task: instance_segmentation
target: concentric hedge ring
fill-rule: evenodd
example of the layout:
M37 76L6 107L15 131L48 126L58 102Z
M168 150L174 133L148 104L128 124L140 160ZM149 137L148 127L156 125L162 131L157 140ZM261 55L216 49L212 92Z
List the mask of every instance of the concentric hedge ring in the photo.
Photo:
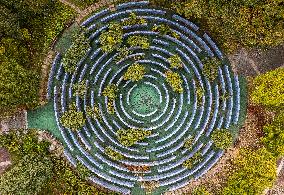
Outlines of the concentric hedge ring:
M105 187L118 192L129 194L137 182L146 181L158 181L161 189L175 190L185 185L192 179L198 178L210 169L222 155L223 151L214 148L210 139L211 132L217 128L228 128L232 126L238 127L240 122L241 106L241 89L238 76L232 73L229 66L225 65L219 68L218 81L211 84L202 72L203 65L199 57L205 54L211 57L216 57L224 61L222 54L207 34L202 34L197 26L179 16L166 11L150 7L147 2L134 2L118 5L115 12L105 9L95 14L81 24L87 28L92 47L78 64L76 71L72 76L64 71L59 53L54 61L50 76L48 98L53 94L54 108L58 126L66 144L65 153L70 162L75 165L78 160L94 173L90 179ZM151 41L150 49L146 50L139 48L130 48L134 53L119 62L115 62L116 51L109 53L103 53L100 47L98 39L101 32L107 28L108 23L121 21L129 16L132 12L147 20L147 25L124 26L124 40L131 35L147 35ZM102 121L92 119L87 117L87 123L78 133L65 128L59 123L59 118L71 102L73 98L72 84L85 80L89 88L88 92L83 99L76 97L77 109L85 112L87 106L98 104L102 112ZM184 93L179 94L174 92L166 82L164 72L170 69L170 65L167 59L173 54L177 54L181 57L184 69L179 71L183 82ZM152 135L131 147L125 147L116 140L116 130L129 128L140 128L152 130ZM137 82L124 81L122 77L129 65L136 62L145 66L149 70L142 80ZM110 84L116 84L119 89L119 95L114 104L115 110L115 115L110 115L107 110L107 99L101 95L104 88ZM179 35L179 39L166 35L161 35L151 31L152 24L166 24ZM187 169L182 166L183 162L194 155L198 151L202 152L202 161L191 169ZM127 159L113 162L104 152L107 145L124 155ZM139 177L139 172L127 170L126 165L141 166L149 166L150 170L143 172L143 177ZM203 87L205 91L201 104L197 104L196 85ZM190 151L182 147L186 138L191 136L194 138L193 149ZM229 98L221 101L220 94L229 93ZM135 61L132 57L143 54L145 58ZM58 82L53 82L53 76Z

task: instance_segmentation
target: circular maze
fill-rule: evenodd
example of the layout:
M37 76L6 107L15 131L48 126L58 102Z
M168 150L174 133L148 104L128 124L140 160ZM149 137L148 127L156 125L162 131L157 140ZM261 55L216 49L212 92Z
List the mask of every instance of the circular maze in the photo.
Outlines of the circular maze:
M92 47L77 65L76 71L72 74L65 72L62 63L62 56L59 52L54 61L50 74L48 93L48 98L54 102L54 111L58 127L64 140L65 149L64 153L71 163L76 166L77 162L82 162L92 173L91 180L109 189L126 194L130 193L133 188L142 182L158 182L160 188L164 190L175 190L187 184L193 179L198 178L208 171L218 160L225 151L215 148L210 138L211 133L218 128L238 128L240 124L242 99L241 95L242 89L238 76L233 74L223 55L207 34L200 31L198 26L179 16L164 10L150 7L146 1L134 2L117 5L115 11L105 9L93 15L86 20L82 24L87 30ZM133 52L119 61L114 61L119 52L104 53L100 47L99 37L102 32L107 29L110 22L119 22L129 17L130 12L147 20L147 24L127 26L123 27L123 41L133 35L140 35L147 36L150 41L150 49L142 49L136 46L129 49ZM73 131L63 127L59 120L63 113L68 110L68 105L75 101L78 110L85 113L88 106L98 105L102 116L101 120L87 117L85 126L77 131ZM166 81L164 73L170 69L169 57L176 54L182 59L183 68L178 70L183 82L183 93L176 93ZM126 147L117 140L117 129L139 128L152 131L151 135L130 147ZM212 83L202 74L203 65L200 58L205 55L211 58L216 57L222 61L223 65L219 67L217 79ZM129 66L135 62L143 65L147 70L142 80L136 82L123 80L123 76ZM115 114L109 114L107 107L107 98L102 95L103 88L113 83L118 86L119 91L114 103ZM153 24L164 24L169 26L173 32L178 34L179 38L152 32ZM84 98L74 97L73 84L86 80L88 91ZM201 160L190 169L186 168L182 165L185 160L190 159L197 151L201 153ZM106 155L105 148L109 147L126 157L122 160L114 161ZM193 137L192 150L183 147L185 141L188 137ZM196 92L197 86L201 87L205 90L199 104ZM147 166L148 170L130 170L128 166ZM228 98L221 98L223 94L228 94ZM140 55L144 58L135 58Z

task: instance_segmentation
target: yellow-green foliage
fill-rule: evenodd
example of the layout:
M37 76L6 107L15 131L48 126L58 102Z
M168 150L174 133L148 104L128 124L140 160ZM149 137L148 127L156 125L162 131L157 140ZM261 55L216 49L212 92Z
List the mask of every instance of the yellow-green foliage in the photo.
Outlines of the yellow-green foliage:
M192 193L191 195L210 195L210 193L205 189L207 188L201 186L196 188L195 188Z
M74 96L78 95L79 97L83 99L86 93L87 93L87 88L88 90L86 83L86 81L84 80L80 82L73 85L72 88L74 90L74 94L73 94Z
M117 97L118 88L115 84L111 84L109 85L103 90L102 95L108 98L107 108L109 113L112 114L116 113L115 112L114 106L114 102Z
M202 154L199 152L196 153L190 158L183 162L182 166L189 169L193 168L194 165L200 162L201 162L202 158Z
M163 24L157 25L155 24L152 29L155 32L159 32L159 34L164 35L168 35L173 37L177 39L181 38L180 37L179 35L170 28L170 26Z
M253 88L251 94L251 98L254 103L261 104L265 106L272 107L284 107L284 68L278 68L278 69L268 72L262 75L257 76L254 80L253 83Z
M141 47L143 49L147 49L151 46L150 45L148 37L144 36L136 35L132 35L134 36L130 36L127 40L127 43L132 47Z
M122 25L125 26L129 26L138 24L142 25L140 24L145 24L147 23L146 19L142 18L143 17L139 17L133 12L131 12L129 18L128 18L122 22Z
M201 105L203 96L204 96L205 91L203 87L202 89L202 87L198 85L196 88L195 92L197 99L197 104L200 105Z
M141 80L146 72L145 69L145 67L143 65L136 63L128 67L127 71L126 72L123 77L124 80L128 80L137 81Z
M126 129L128 130L120 129L122 130L118 130L117 133L118 141L123 145L128 147L133 145L137 142L142 140L146 138L146 137L151 135L151 131L147 130L137 129Z
M192 148L193 141L194 141L193 137L188 138L186 139L184 144L183 147L188 149L189 150L193 149Z
M251 194L261 194L266 189L272 187L276 177L276 158L269 152L264 148L260 148L255 151L250 149L242 149L239 155L235 161L234 160L234 165L236 169L230 177L229 177L227 185L221 194L224 195L228 195Z
M233 137L231 133L231 132L226 129L216 129L216 131L215 129L211 135L211 138L215 146L220 149L226 149L230 147L232 145L233 141Z
M66 72L71 73L75 71L76 69L77 64L83 56L85 56L86 53L90 47L90 45L89 40L85 37L85 33L84 29L81 29L81 32L75 35L74 41L70 48L68 49L63 57L63 66Z
M207 59L203 61L203 66L204 64L202 72L206 78L208 78L210 82L212 82L217 78L218 74L218 70L219 66L223 65L222 64L220 60L216 58L210 58L212 59Z
M262 141L267 149L269 151L275 155L276 156L284 156L284 111L281 112L273 121L271 124L268 124L264 126L263 130L265 134L265 135L262 139Z
M108 26L108 30L102 32L99 38L99 41L101 45L101 48L104 52L109 53L116 49L122 42L123 40L123 30L121 24L117 23L110 23Z
M114 100L117 96L118 88L115 84L111 84L109 85L103 90L102 95L106 97L111 100Z
M169 59L168 57L169 64L170 62L170 67L173 68L177 68L175 69L182 68L183 66L182 61L180 57L176 54L174 55L172 55Z
M105 153L113 160L121 160L125 158L123 155L109 147L105 148Z
M124 46L125 47L121 47L116 50L119 52L117 56L115 57L115 61L118 62L123 59L129 55L133 53L133 51Z
M62 116L60 118L60 123L66 128L68 128L75 131L80 129L81 128L85 125L86 120L84 116L83 112L77 111L75 103L73 103L69 105L69 107L68 111L64 112Z
M103 119L102 118L100 110L98 106L93 106L93 109L91 106L87 106L86 109L86 115L91 118L98 119L99 121Z
M175 72L173 72L169 70L170 71L165 72L166 80L172 88L174 92L182 93L183 91L182 82L183 84L183 82L179 74Z

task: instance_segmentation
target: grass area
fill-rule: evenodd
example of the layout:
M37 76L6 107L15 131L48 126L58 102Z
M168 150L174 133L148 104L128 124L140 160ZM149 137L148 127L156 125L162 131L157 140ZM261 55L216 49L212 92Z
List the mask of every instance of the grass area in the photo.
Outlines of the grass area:
M28 128L46 130L52 134L58 139L63 142L63 139L58 128L56 123L55 116L53 109L53 104L54 103L50 102L44 106L39 108L35 110L29 110L27 114L28 114Z
M99 0L70 0L68 1L74 4L82 9L84 9L93 4L99 2Z

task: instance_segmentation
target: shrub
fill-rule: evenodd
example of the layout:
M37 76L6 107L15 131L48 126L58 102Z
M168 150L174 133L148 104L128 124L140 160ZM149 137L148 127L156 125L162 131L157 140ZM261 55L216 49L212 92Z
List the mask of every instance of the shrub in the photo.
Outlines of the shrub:
M115 100L117 97L118 88L117 87L115 84L111 84L109 85L103 90L102 95L106 97L110 100Z
M135 129L126 129L128 130L120 129L122 130L118 130L117 133L118 141L123 145L128 147L133 145L137 142L142 140L146 138L146 137L151 135L151 131L147 130Z
M182 61L180 57L176 54L177 55L172 55L169 59L168 57L169 64L170 62L170 67L173 68L177 68L175 69L182 68L183 66Z
M205 187L198 187L194 189L192 193L192 195L210 195L210 194L206 189Z
M21 194L38 194L41 190L44 185L49 181L52 176L52 162L49 157L40 157L37 155L30 155L25 156L21 159L9 170L0 176L0 193L3 194L16 194L14 195Z
M82 28L81 32L75 35L75 39L73 43L69 49L68 49L63 57L63 66L66 72L71 73L73 73L76 69L76 67L79 61L81 60L82 56L85 56L90 47L90 45L89 41L85 35L85 32Z
M202 89L202 87L198 85L196 88L195 95L196 93L197 100L197 104L200 105L201 105L203 96L204 96L205 91L203 87Z
M130 50L126 47L121 47L116 50L119 52L117 56L116 56L114 60L117 62L118 62L123 59L127 57L127 56L132 54L133 52L134 51Z
M192 148L192 145L194 140L193 137L189 137L191 138L187 138L184 143L183 147L189 150L193 149Z
M96 119L98 119L100 122L102 119L102 117L101 112L98 106L93 106L93 109L91 106L87 106L86 109L86 115L91 118Z
M141 17L139 17L133 12L131 12L129 18L125 19L122 23L123 26L129 26L138 24L143 25L141 24L146 24L147 22L147 20Z
M183 81L178 73L174 72L173 72L169 70L170 71L165 72L166 80L172 88L174 92L182 93L183 92L183 88L182 85Z
M265 148L261 148L255 151L248 149L242 149L236 160L234 162L236 169L230 177L229 177L227 185L223 190L222 194L227 195L250 194L261 194L266 189L272 187L273 184L276 178L276 158L269 152Z
M219 66L223 65L222 64L220 60L216 58L210 58L212 59L208 59L204 61L203 62L203 66L204 64L202 72L207 79L209 79L210 82L212 82L217 78L218 74L218 70Z
M132 36L131 36L127 39L127 43L132 47L141 47L143 49L148 49L150 46L149 40L146 36L134 35Z
M86 83L86 81L84 80L80 82L73 85L72 88L74 90L74 94L72 95L76 96L78 95L79 97L83 99L85 95L86 94L88 89Z
M273 121L271 124L268 124L264 126L263 131L265 135L264 136L262 139L262 141L264 144L267 150L277 157L284 156L284 112L282 111Z
M158 32L162 35L168 35L173 37L177 39L181 38L180 37L179 35L170 28L170 26L163 24L157 25L155 24L152 29L154 32Z
M80 129L85 125L86 119L85 120L83 112L77 111L75 102L69 105L69 107L68 111L64 112L62 116L60 118L60 123L66 128L68 128L75 131Z
M258 76L253 80L253 88L251 94L251 98L253 102L257 104L261 104L268 107L269 108L284 107L284 68L279 68L274 70Z
M99 41L101 45L101 48L104 52L109 53L113 51L119 47L123 40L123 31L122 26L118 23L110 23L108 26L108 30L102 32L99 38Z
M128 67L127 71L126 72L123 76L123 79L126 80L138 81L142 79L145 73L146 73L145 68L144 66L137 63L134 64Z
M200 152L196 152L192 157L183 162L182 166L188 169L192 169L194 165L200 162L201 162L202 158L202 154Z
M217 129L211 134L211 138L214 144L217 148L225 150L226 149L230 147L233 143L233 137L231 133L231 132L226 129Z
M114 150L109 147L108 146L105 150L106 155L107 155L113 160L117 160L115 161L121 160L125 158L123 155L118 152Z

